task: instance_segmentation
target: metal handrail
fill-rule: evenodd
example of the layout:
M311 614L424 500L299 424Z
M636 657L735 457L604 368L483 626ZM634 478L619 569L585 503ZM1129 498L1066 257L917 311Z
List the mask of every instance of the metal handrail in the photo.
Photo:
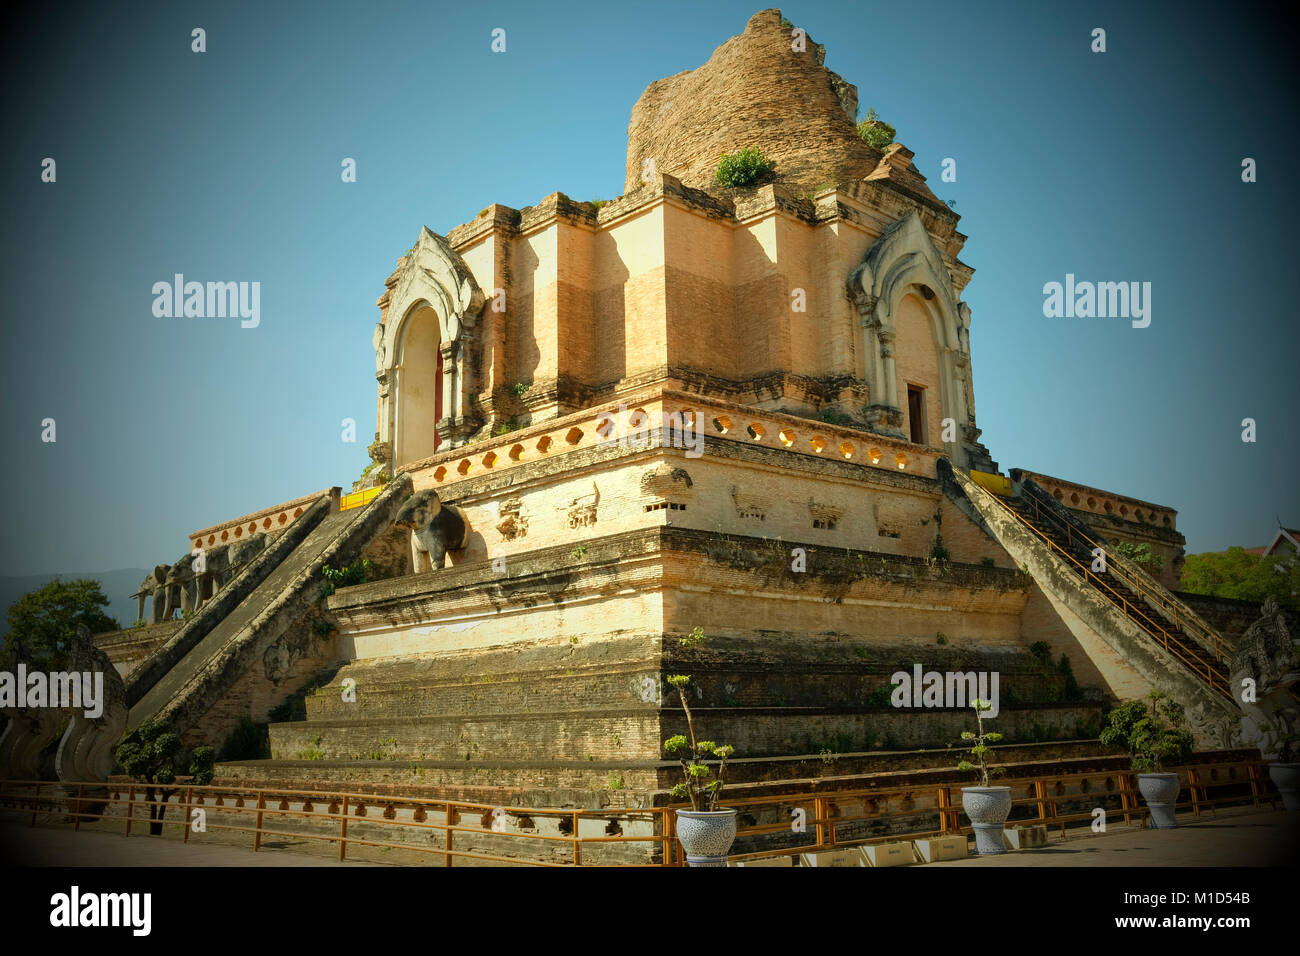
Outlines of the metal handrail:
M1212 651L1221 663L1229 663L1222 647L1233 650L1233 646L1219 635L1193 619L1180 615L1177 605L1166 600L1158 593L1145 588L1141 579L1132 573L1123 564L1115 563L1118 575L1140 597L1147 601L1155 598L1172 616L1172 623L1177 629L1197 638L1207 651ZM1086 534L1076 529L1060 516L1042 506L1035 496L1022 494L1019 499L1031 503L1037 517L1045 517L1056 527L1065 531L1068 541L1077 536L1093 550L1103 547Z
M1171 636L1092 571L1074 556L1051 540L1043 531L995 495L989 495L1026 527L1078 569L1090 584L1109 595L1111 602L1121 609L1123 613L1199 676L1203 676L1208 684L1228 698L1233 699L1228 679L1203 660L1190 648Z

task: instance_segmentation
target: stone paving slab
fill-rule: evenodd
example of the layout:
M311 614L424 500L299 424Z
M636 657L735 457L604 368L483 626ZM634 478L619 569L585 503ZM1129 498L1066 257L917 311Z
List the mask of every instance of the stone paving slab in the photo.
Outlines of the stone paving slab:
M7 821L0 823L0 857L7 866L126 867L142 866L217 867L265 867L380 866L385 864L354 861L341 862L328 857L268 848L255 853L248 847L211 844L185 844L175 840L133 835L73 831L65 828L31 827Z
M1049 830L1049 841L1046 847L1009 852L1001 855L931 863L926 867L1047 867L1106 866L1139 867L1294 866L1300 859L1300 812L1244 810L1222 810L1216 815L1180 814L1178 829L1157 830L1111 825L1105 833L1093 833L1090 828L1068 829L1063 840L1059 829Z

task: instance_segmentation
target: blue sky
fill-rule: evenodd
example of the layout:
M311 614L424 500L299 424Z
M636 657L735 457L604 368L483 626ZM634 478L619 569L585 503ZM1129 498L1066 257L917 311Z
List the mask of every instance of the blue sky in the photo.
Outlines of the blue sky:
M3 416L7 512L0 575L106 569L175 560L191 530L334 484L348 486L364 466L374 418L372 330L385 277L425 224L442 234L494 201L522 208L559 189L579 200L621 193L630 108L649 81L701 64L759 8L758 4L408 3L277 5L237 3L57 4L8 14L0 45L3 80ZM826 65L859 87L860 102L892 124L941 198L955 200L975 277L969 287L978 420L995 459L1176 507L1191 552L1268 542L1276 517L1297 526L1297 338L1292 297L1297 140L1295 82L1284 35L1260 9L1159 4L859 3L793 4L782 12L827 47ZM1122 319L1045 319L1042 286L1069 273L1081 279L1152 282L1152 326L1138 330ZM155 319L150 288L179 271L194 279L260 281L262 321ZM340 182L341 158L357 159L358 183ZM942 158L958 160L958 182L939 182ZM190 52L190 30L207 29L207 53ZM1107 53L1090 53L1090 31L1107 29ZM1240 162L1256 158L1259 182L1241 183ZM1258 443L1242 443L1240 421L1257 419ZM40 182L41 159L57 160L57 183ZM340 441L341 419L358 421L357 443ZM42 443L40 422L56 419L57 442ZM506 53L490 51L494 27L506 29Z

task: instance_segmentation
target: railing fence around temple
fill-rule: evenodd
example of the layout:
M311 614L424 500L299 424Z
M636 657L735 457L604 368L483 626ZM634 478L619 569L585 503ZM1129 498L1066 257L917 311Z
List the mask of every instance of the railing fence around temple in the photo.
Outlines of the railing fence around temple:
M414 854L412 861L446 866L496 864L548 866L617 865L684 866L684 853L673 832L677 805L640 808L529 808L385 794L179 784L164 809L163 832L180 830L182 843L231 843L217 835L230 833L254 850L301 840L335 845L340 862L369 849L368 859L399 861L390 851ZM881 843L970 834L960 817L961 784L909 786L753 796L729 795L724 804L739 811L739 826L731 861L795 855ZM139 784L0 781L0 812L18 813L30 825L70 822L74 831L149 833L150 809L163 807L158 788ZM1013 806L1008 826L1045 824L1051 827L1095 827L1100 807L1110 824L1143 825L1148 812L1137 789L1134 772L1095 770L1063 774L999 779L1012 790ZM1176 767L1182 786L1177 807L1199 816L1225 806L1275 806L1278 798L1259 759ZM203 830L195 827L202 810Z

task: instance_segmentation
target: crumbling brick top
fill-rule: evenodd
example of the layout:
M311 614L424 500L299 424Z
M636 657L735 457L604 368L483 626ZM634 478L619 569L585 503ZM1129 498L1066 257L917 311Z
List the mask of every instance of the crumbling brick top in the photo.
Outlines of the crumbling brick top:
M793 187L799 196L821 185L836 185L869 178L886 179L924 201L941 205L925 184L925 179L910 166L911 152L898 145L883 154L862 140L856 128L857 88L823 66L824 49L809 38L792 35L797 26L784 21L778 9L756 12L742 33L723 43L703 66L650 83L632 110L629 130L625 188L630 192L642 182L646 160L653 160L655 173L675 175L685 186L716 191L714 175L721 154L754 145L775 162L774 181Z

